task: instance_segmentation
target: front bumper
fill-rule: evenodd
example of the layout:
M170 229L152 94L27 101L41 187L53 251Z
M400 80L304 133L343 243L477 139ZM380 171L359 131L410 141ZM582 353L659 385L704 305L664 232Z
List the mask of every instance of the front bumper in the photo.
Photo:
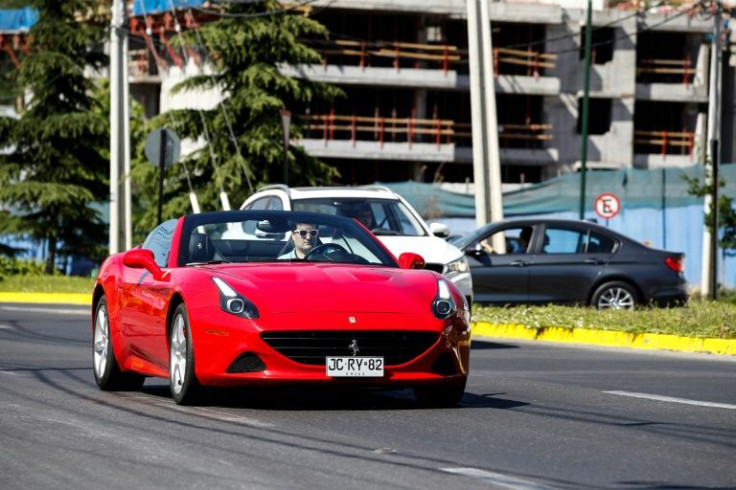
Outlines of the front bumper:
M216 386L264 386L297 383L320 383L383 387L401 387L450 382L467 377L469 365L470 337L469 325L459 317L441 321L432 317L417 319L418 315L354 314L361 332L387 332L391 331L432 332L436 338L419 354L400 364L385 366L383 378L329 378L324 364L307 364L295 361L277 350L262 339L261 332L346 332L347 316L339 313L312 314L305 325L304 314L280 314L256 320L248 320L231 315L220 310L208 309L190 312L190 321L194 343L196 377L201 384ZM251 372L233 372L232 366L237 360L255 357L260 361L249 364L259 369ZM306 325L320 325L312 329L305 329ZM334 355L350 355L340 352Z

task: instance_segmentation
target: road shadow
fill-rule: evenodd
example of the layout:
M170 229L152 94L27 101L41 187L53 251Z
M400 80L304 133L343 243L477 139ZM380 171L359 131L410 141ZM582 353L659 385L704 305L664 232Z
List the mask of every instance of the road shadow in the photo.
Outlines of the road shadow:
M515 344L507 343L494 342L483 340L473 339L471 343L471 350L489 350L512 349L517 349L521 347Z
M260 409L275 411L337 411L396 410L461 410L465 408L480 408L507 409L528 405L525 403L498 398L494 394L475 394L467 391L458 405L447 408L436 408L423 406L417 402L411 389L386 390L371 388L339 387L289 386L268 388L207 388L203 390L203 395L196 406L210 407ZM143 393L154 397L171 399L171 395L167 384L151 384L147 382L142 389Z

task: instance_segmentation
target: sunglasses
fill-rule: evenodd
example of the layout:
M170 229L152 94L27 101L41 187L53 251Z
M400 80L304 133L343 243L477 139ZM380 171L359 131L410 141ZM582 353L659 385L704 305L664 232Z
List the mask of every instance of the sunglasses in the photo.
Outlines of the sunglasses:
M318 230L294 230L294 234L295 233L299 234L302 238L306 238L308 234L312 237L314 237L318 236L319 232Z

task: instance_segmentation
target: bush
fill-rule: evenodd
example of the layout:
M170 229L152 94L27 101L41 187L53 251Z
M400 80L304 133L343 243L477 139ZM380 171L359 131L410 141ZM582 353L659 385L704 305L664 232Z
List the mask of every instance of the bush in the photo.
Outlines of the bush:
M35 276L44 274L45 264L32 260L24 260L4 257L0 257L0 277L20 275L33 275Z

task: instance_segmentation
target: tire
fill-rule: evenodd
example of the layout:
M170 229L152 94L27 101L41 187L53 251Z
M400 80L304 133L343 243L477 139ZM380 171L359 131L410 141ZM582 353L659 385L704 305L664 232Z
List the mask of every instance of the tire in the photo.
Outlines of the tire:
M462 381L449 384L445 383L438 385L414 387L414 393L417 401L422 407L443 408L448 408L457 405L464 395L467 379L466 377Z
M185 305L180 303L175 310L171 323L169 343L169 378L172 397L178 405L188 405L195 404L200 398L202 389L195 376L194 354L191 330Z
M99 388L105 391L139 391L142 387L145 377L139 374L122 372L115 357L112 337L110 333L110 324L106 300L103 296L98 302L95 308L95 320L93 336L93 370L96 382Z
M634 309L639 301L638 294L633 286L625 282L619 281L613 281L602 284L595 292L592 298L591 305L596 307L597 310L608 309Z

